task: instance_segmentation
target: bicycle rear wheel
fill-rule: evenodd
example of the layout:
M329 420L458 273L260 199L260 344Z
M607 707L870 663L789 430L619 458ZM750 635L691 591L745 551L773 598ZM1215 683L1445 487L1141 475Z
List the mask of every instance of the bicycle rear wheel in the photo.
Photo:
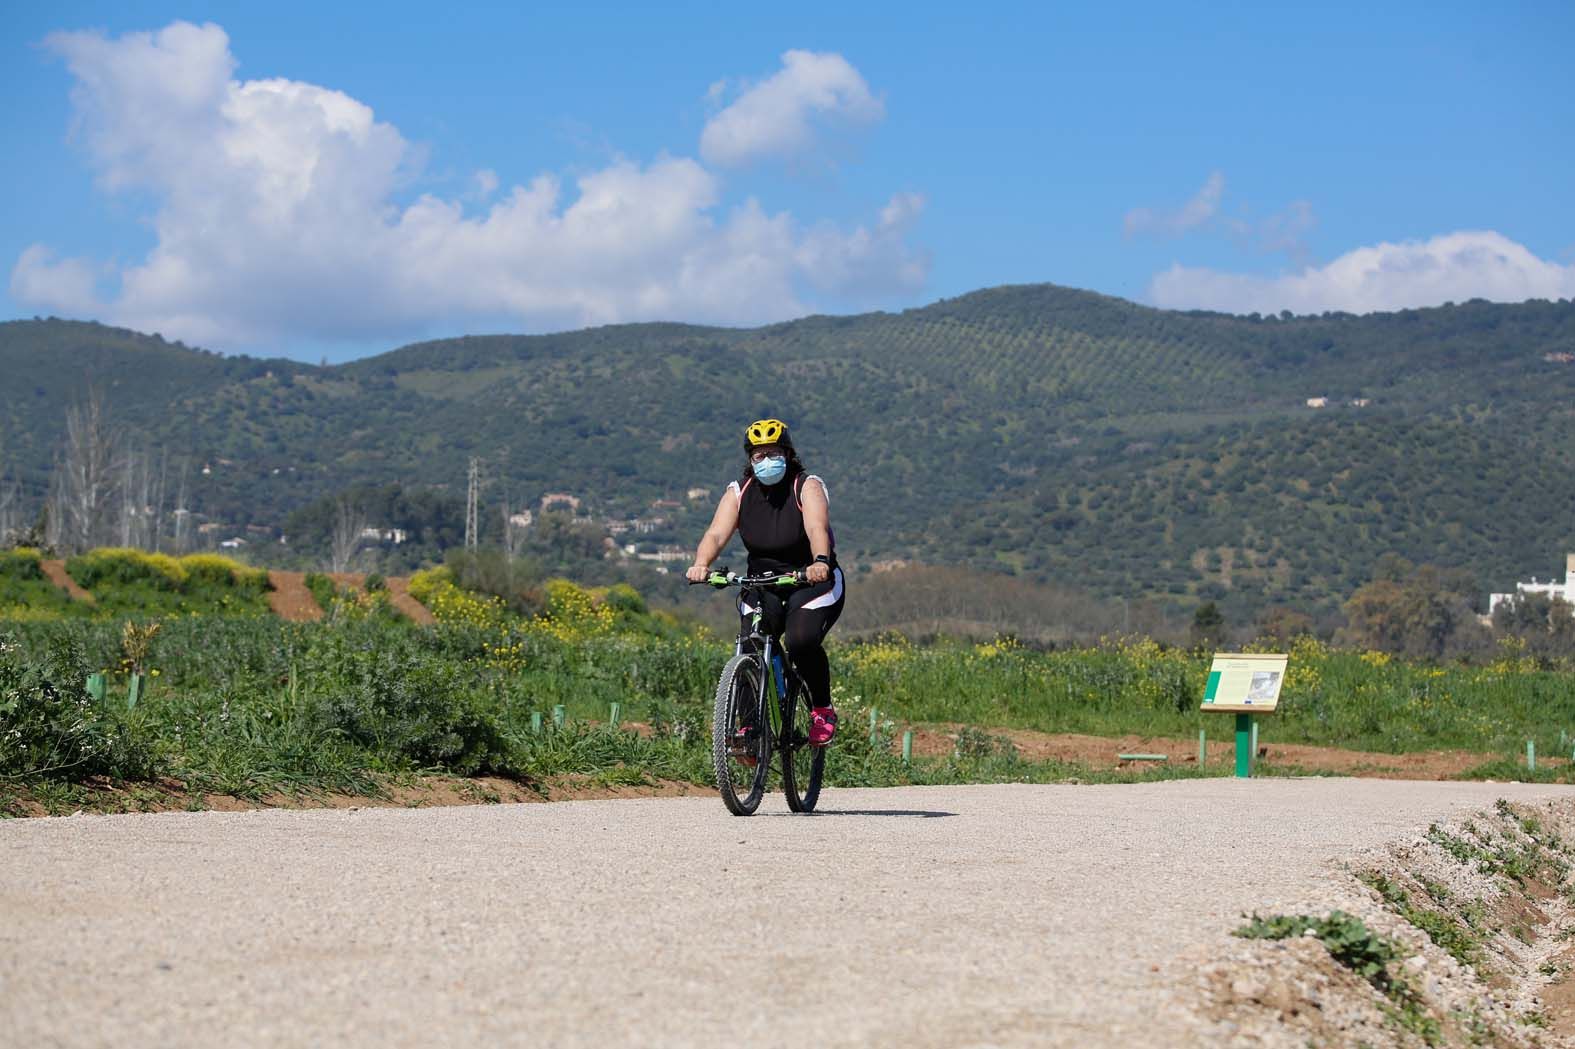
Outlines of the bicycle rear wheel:
M787 709L781 722L786 726L784 739L781 743L783 788L790 810L801 813L808 813L814 810L820 792L826 757L826 747L809 746L810 709L802 687L796 681L786 702Z
M772 744L769 725L760 701L760 663L751 654L737 654L727 663L720 677L715 696L713 727L713 762L718 789L726 806L735 816L753 815L763 798L769 773ZM740 728L751 729L740 743Z

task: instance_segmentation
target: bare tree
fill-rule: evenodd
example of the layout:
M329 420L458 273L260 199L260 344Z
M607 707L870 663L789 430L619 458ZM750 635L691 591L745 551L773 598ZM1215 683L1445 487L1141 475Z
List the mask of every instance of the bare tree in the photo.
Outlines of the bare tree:
M504 532L504 539L505 551L511 563L517 557L523 544L526 529L515 521L516 514L509 501L505 496L502 509Z
M331 540L331 571L338 573L347 571L362 540L362 533L366 527L366 517L363 508L346 494L336 498L333 530Z
M168 462L167 450L161 447L157 480L153 484L151 496L151 519L152 547L155 552L159 552L162 544L164 513L164 504L167 486Z
M21 510L20 487L15 481L6 480L0 473L0 546L10 545L22 530L21 525Z
M16 518L19 511L19 488L15 483L9 480L5 462L3 446L0 446L0 545L7 545L13 541L13 537L18 530Z
M189 539L190 521L190 510L187 504L187 494L190 460L189 458L182 463L179 489L173 514L174 518L174 535L175 551L178 556L186 553Z
M135 499L137 491L136 476L138 458L134 450L128 450L121 460L122 476L120 485L119 542L120 547L136 547L138 516Z
M61 463L58 487L62 546L71 551L86 550L102 541L108 529L108 516L114 492L115 456L115 436L108 423L102 395L94 389L86 400L67 410L65 456Z

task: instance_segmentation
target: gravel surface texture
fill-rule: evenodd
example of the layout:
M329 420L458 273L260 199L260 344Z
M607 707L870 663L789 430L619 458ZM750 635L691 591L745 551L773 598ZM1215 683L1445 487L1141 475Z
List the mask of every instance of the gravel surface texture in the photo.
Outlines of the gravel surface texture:
M728 817L717 799L695 798L412 810L280 811L73 817L0 822L0 1042L15 1046L406 1045L1116 1046L1206 1044L1179 995L1200 946L1225 945L1244 911L1312 911L1330 905L1332 863L1497 799L1571 798L1571 787L1323 779L1186 781L1134 786L986 786L827 791L817 818L789 816L778 797L751 820Z

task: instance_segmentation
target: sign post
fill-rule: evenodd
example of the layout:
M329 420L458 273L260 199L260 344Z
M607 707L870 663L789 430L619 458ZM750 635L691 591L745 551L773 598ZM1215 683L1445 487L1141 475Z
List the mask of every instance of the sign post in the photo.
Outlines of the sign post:
M1207 712L1230 712L1236 714L1235 725L1236 756L1235 775L1239 778L1250 778L1256 748L1257 726L1254 719L1256 714L1271 713L1276 709L1289 657L1284 654L1220 654L1215 655L1206 684L1201 709Z

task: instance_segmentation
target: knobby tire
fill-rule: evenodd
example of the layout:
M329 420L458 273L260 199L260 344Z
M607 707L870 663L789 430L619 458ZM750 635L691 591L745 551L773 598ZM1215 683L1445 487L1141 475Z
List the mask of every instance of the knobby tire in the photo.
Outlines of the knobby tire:
M795 687L790 689L788 715L783 717L787 737L781 751L782 785L790 811L808 814L814 810L820 792L826 757L826 747L811 747L808 742L810 711L801 685L795 682Z
M741 653L734 656L722 670L715 696L713 726L713 763L718 789L728 810L736 816L751 816L760 804L766 789L773 743L770 737L769 719L761 706L759 696L761 677L759 661L751 654ZM752 769L737 761L730 752L735 730L742 723L740 704L756 706L756 764Z

